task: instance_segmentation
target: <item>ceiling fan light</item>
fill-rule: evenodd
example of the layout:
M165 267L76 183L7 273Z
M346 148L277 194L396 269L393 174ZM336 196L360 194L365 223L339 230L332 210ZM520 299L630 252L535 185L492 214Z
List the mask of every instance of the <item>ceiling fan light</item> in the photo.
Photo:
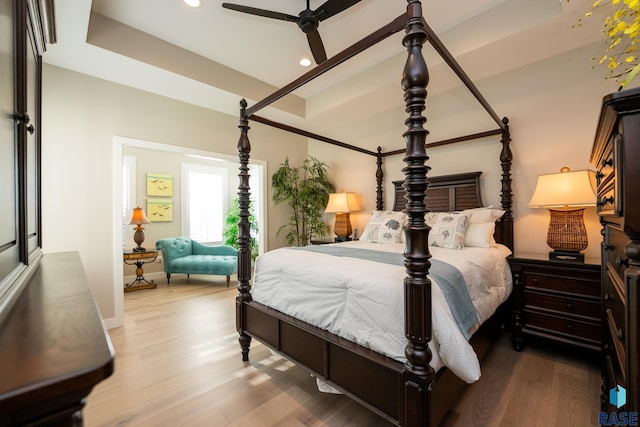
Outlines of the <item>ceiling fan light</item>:
M299 62L301 66L306 67L310 66L311 64L311 60L309 58L303 57Z
M203 0L184 0L185 4L186 4L191 7L195 8L200 7L203 5Z

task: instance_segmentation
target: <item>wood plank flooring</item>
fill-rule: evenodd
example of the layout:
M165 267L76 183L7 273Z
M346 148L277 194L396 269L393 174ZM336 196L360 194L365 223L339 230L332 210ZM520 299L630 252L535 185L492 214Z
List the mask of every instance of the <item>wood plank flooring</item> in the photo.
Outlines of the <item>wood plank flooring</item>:
M192 275L190 279L175 276L170 287L162 279L157 289L141 290L125 294L125 326L109 331L116 352L115 373L96 387L88 397L84 414L85 426L284 426L391 426L388 422L346 397L318 392L313 377L253 340L249 363L242 363L235 328L235 287L226 288L224 277ZM538 346L527 346L523 352L514 352L506 334L486 356L481 380L468 387L443 422L443 426L596 426L599 401L600 374L596 362L580 360L580 354L571 355L565 350L551 351Z

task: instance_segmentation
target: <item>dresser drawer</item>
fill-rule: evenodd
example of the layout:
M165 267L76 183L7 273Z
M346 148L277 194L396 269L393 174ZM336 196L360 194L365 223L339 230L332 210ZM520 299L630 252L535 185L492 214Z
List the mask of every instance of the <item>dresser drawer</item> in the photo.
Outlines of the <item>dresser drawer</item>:
M627 268L627 258L624 252L625 245L629 242L629 238L619 229L609 224L605 229L605 256L607 268L611 271L614 271L621 282L624 277L624 272Z
M614 148L616 141L620 139L620 135L616 133L611 136L607 144L602 157L597 165L596 182L597 187L600 188L604 185L606 185L613 180L615 174L614 161Z
M620 134L613 134L608 143L603 156L597 165L596 179L597 189L597 214L604 216L619 216L622 214L620 208L621 204L619 198L622 194L620 190L620 182L618 176L619 166L619 156L622 138Z
M550 295L533 292L525 292L525 299L524 303L526 308L533 307L543 308L574 316L581 316L590 318L597 322L601 317L601 307L600 300L588 301L554 295Z
M601 291L599 282L591 282L584 279L579 271L572 271L565 276L560 274L550 275L542 273L525 273L525 289L529 288L532 290L548 290L565 293L589 296L595 297L599 299Z
M603 188L598 188L596 206L597 204L597 214L604 216L615 216L616 197L616 193L614 184L612 181L610 184L602 187Z
M609 289L610 295L605 301L605 309L610 327L612 338L617 340L625 347L626 336L625 325L625 297L622 290L618 285L617 287L610 276L609 278Z
M606 390L619 386L626 387L626 383L618 362L615 360L616 358L615 354L611 354L611 352L607 352L609 353L605 353L604 364L604 371L606 374L602 380ZM608 392L606 396L606 401L609 402Z
M599 323L592 323L587 321L583 321L556 316L525 309L526 329L542 329L559 333L565 335L570 338L576 337L589 340L595 343L599 343L601 338L601 328Z

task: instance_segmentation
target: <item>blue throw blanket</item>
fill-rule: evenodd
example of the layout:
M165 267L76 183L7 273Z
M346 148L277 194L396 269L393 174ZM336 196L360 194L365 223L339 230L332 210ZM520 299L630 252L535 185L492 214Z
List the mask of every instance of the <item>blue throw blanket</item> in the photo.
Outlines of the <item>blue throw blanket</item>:
M468 341L469 337L468 331L478 320L466 283L462 274L457 268L445 262L431 258L431 267L428 275L433 278L442 291L449 306L453 316L461 332ZM326 254L335 256L357 258L371 261L403 266L404 256L398 253L357 248L350 248L338 246L316 245L317 246L293 247L289 248Z

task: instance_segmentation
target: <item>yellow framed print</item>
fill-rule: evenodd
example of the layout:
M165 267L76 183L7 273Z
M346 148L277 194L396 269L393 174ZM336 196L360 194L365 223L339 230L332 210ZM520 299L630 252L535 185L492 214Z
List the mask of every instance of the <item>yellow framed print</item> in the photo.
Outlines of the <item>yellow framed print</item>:
M172 175L168 174L152 173L147 173L147 196L173 196L173 179Z
M169 222L173 220L173 199L156 199L148 198L147 201L147 213L148 219L152 222Z

